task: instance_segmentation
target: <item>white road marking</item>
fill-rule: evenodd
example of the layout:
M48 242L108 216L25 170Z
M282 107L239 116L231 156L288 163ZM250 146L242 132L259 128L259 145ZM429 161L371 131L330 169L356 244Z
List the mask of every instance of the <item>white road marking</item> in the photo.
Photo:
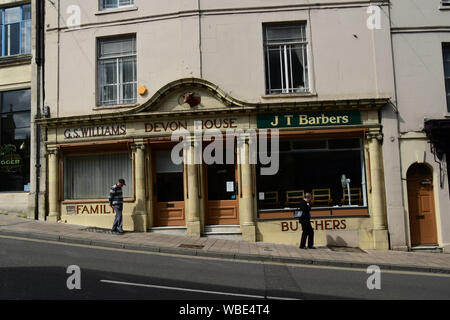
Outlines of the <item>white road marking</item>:
M135 283L124 282L108 280L101 280L100 282L104 283L120 285L140 287L168 290L188 292L200 293L216 295L231 296L248 298L257 299L265 299L265 296L233 293L225 292L212 291L196 289L192 289L175 287L164 286L154 285ZM269 299L280 300L299 300L292 298L286 298L268 297Z

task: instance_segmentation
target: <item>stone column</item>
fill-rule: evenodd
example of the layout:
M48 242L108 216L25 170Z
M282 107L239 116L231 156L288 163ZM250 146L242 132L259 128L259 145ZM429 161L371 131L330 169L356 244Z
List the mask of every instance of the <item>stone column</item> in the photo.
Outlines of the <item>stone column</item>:
M374 248L377 249L388 250L389 248L387 225L387 219L385 209L385 198L384 175L382 163L381 145L383 138L382 134L377 131L367 133L367 138L369 145L370 169L371 181L372 209L371 216L372 214Z
M49 214L46 221L53 222L58 222L61 218L59 198L59 152L57 148L48 150L48 172L49 178L48 176L49 186L48 185L49 193Z
M199 173L200 165L194 161L195 157L195 147L197 143L194 139L190 139L187 141L188 145L185 149L187 154L185 158L187 170L187 196L188 206L187 204L186 220L187 234L189 237L193 237L197 238L201 237L201 233L200 208L199 187L200 188L198 181L199 181Z
M254 187L252 171L253 170L249 155L250 151L251 140L247 137L243 137L241 143L239 152L240 166L240 187L239 210L242 239L249 242L256 242L256 229L254 209Z
M134 153L135 165L135 208L132 213L133 228L135 232L147 232L147 220L146 203L145 180L145 146L143 142L139 142L133 146L132 149Z

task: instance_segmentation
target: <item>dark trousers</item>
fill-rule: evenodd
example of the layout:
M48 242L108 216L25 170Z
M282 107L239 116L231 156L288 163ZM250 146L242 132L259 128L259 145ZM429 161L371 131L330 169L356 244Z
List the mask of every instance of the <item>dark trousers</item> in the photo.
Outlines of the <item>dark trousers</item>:
M305 247L307 239L308 239L308 247L313 247L314 243L314 232L312 227L310 221L300 221L303 231L302 233L300 247L303 248Z
M123 206L121 205L114 205L114 209L116 213L116 215L112 230L114 231L123 232L123 221L122 214Z

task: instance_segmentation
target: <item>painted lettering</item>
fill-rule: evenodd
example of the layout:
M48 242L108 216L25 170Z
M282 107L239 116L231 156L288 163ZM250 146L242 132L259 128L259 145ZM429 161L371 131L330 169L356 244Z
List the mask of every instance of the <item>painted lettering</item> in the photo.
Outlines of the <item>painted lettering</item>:
M329 231L336 230L346 230L347 227L346 220L335 220L330 219L328 220L316 220L311 222L314 230L321 231L325 230ZM299 223L291 221L292 222L281 222L281 231L284 232L295 232L299 230L302 231L299 227Z
M86 138L96 137L111 136L126 135L126 125L113 125L111 126L107 126L87 127L68 129L64 130L64 135L65 139Z

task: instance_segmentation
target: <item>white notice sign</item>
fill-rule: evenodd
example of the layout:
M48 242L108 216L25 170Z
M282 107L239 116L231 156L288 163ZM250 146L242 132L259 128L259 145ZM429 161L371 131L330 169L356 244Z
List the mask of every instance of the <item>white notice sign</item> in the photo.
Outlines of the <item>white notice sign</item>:
M230 182L229 180L226 184L227 193L228 192L234 192L234 182L232 181Z

